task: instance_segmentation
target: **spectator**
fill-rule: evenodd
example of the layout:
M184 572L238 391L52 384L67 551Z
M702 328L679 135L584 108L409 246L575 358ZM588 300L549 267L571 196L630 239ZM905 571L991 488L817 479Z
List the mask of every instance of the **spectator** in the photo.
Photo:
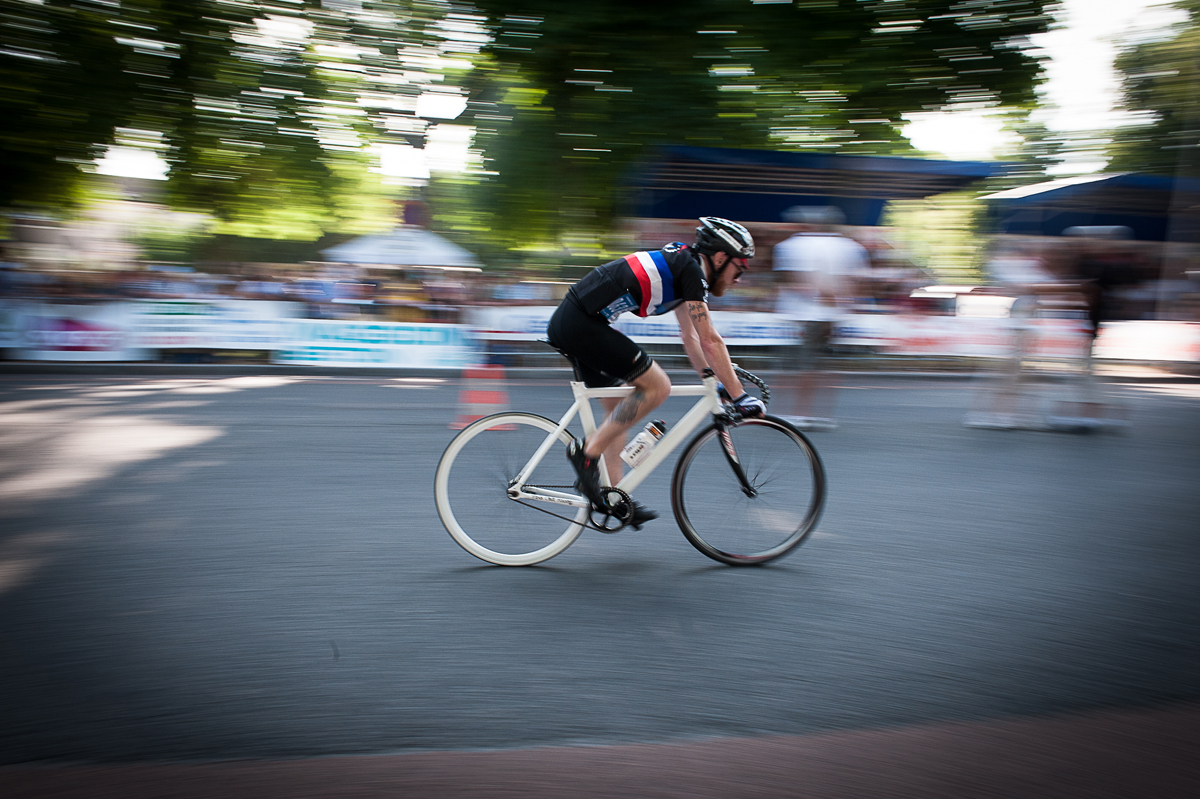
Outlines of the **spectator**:
M792 320L798 337L798 345L789 348L784 362L785 374L780 382L785 418L802 430L831 430L837 427L834 417L835 390L823 362L829 351L836 323L847 313L856 293L857 284L869 275L868 253L861 245L837 232L836 226L844 223L844 214L836 207L797 206L784 213L786 221L798 223L798 232L775 247L773 255L779 282L776 311Z
M999 383L995 388L986 388L977 395L973 409L964 417L963 424L969 427L996 429L1045 429L1046 423L1039 411L1040 399L1032 387L1032 375L1026 365L1027 358L1033 353L1037 337L1036 319L1039 314L1040 296L1049 292L1062 291L1063 287L1049 271L1032 247L1027 245L1011 245L999 251L986 267L993 282L998 284L1005 295L1014 297L1009 313L1009 350L1000 370Z

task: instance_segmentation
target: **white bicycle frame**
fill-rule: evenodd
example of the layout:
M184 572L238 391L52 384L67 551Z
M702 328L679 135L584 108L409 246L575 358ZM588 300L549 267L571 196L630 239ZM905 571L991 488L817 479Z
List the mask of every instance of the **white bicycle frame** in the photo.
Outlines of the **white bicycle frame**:
M580 508L590 508L588 500L580 496L525 484L528 477L559 439L563 432L578 413L586 436L595 432L596 424L590 402L592 398L623 397L631 393L635 387L588 388L581 382L572 381L571 385L575 400L559 422L555 430L548 435L508 488L508 494L512 499L540 501ZM717 378L709 377L704 379L702 385L672 385L670 396L698 396L699 400L663 437L640 464L628 472L616 487L629 494L695 430L724 409L717 391ZM602 487L609 487L609 477L602 457L599 466Z

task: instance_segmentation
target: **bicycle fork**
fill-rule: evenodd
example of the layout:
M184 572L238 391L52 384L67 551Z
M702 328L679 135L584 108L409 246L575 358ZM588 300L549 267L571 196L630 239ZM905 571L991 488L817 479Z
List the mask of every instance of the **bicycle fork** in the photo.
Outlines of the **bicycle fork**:
M717 425L717 434L724 454L729 465L740 484L742 492L748 497L752 498L757 495L757 491L750 483L746 475L730 433L731 425L718 420Z

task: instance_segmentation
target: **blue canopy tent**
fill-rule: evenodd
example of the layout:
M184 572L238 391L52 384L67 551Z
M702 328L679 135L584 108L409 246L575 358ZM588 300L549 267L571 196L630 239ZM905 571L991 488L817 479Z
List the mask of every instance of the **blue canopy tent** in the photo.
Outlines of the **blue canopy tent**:
M1131 229L1133 239L1145 241L1197 241L1197 208L1200 204L1200 181L1136 173L1119 173L1081 176L1054 180L1013 189L986 196L994 231L1001 234L1058 236L1071 227L1123 226Z
M877 226L887 200L920 198L961 188L998 173L1005 167L996 163L947 161L885 156L858 156L805 152L787 152L683 146L656 147L631 170L626 182L631 192L630 216L659 219L693 219L702 215L723 216L745 222L781 222L784 211L796 205L838 206L850 225Z

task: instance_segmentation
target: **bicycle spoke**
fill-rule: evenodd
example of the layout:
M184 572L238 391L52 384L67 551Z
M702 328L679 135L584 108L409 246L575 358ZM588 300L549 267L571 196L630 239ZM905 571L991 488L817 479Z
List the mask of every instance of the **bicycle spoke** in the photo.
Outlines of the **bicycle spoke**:
M545 513L538 502L515 501L506 490L556 425L548 420L528 414L511 413L499 415L467 427L451 444L439 465L435 489L440 517L454 539L473 554L491 562L507 565L529 565L559 553L569 545L581 528L576 523L583 514L567 506L556 505L557 513ZM525 479L528 485L565 486L573 483L574 473L558 445L551 448Z
M688 539L707 555L723 562L738 564L764 562L788 552L805 539L818 519L824 496L824 476L818 457L805 440L778 423L766 419L747 421L729 430L744 473L755 491L753 496L746 495L730 467L715 427L699 435L681 457L673 486L673 499L680 525Z

